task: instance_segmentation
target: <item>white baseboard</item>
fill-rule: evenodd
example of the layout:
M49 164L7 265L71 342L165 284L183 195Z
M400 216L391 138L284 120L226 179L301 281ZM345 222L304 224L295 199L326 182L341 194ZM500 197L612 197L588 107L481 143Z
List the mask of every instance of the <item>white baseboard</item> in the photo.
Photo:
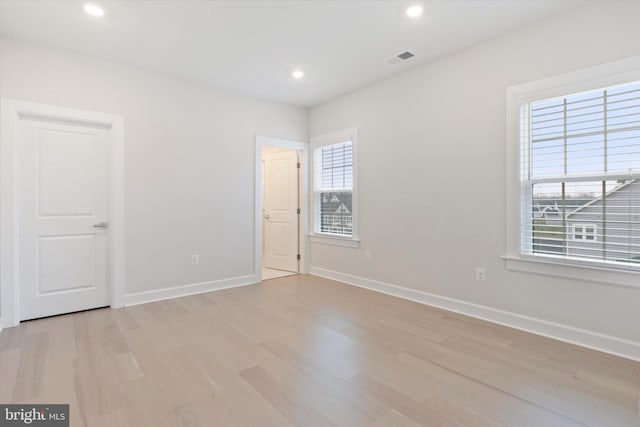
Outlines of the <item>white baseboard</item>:
M180 297L213 291L243 286L255 284L258 282L256 275L248 275L212 281L191 284L155 290L126 294L124 298L124 306L129 306Z
M441 296L361 277L313 266L311 266L309 274L326 278L431 306L476 318L565 342L611 354L640 362L640 343L608 335L531 317L451 298Z
M2 318L0 315L0 333L1 333L3 329L3 325Z

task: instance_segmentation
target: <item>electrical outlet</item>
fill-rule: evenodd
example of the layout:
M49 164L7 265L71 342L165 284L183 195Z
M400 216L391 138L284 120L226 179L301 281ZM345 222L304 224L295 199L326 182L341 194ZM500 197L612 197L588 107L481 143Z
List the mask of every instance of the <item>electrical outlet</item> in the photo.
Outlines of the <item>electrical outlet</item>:
M371 255L372 257L371 251L367 251L369 250L365 251L364 252L364 260L366 261L370 261L371 259Z
M479 267L477 268L476 269L476 280L479 281L486 281L486 269L483 267Z
M191 256L191 264L194 265L200 264L199 263L199 255L195 255L195 254Z

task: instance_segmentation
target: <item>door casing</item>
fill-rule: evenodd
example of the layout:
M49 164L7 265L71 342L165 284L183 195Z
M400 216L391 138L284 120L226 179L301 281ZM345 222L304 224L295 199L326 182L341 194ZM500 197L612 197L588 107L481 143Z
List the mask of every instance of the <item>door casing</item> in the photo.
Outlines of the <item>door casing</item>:
M254 252L254 272L257 284L262 281L262 246L263 226L262 222L263 184L263 170L262 157L263 147L279 147L297 150L300 152L301 174L300 189L301 187L300 201L301 211L299 225L299 245L301 258L299 265L299 271L304 274L308 273L308 241L306 233L309 225L309 193L308 189L309 183L309 151L308 144L300 142L264 136L256 136L255 163L255 198L254 205L255 209L254 216L255 220L254 224L255 236L254 241L255 245Z
M109 248L110 306L116 308L124 306L125 275L124 266L124 120L122 116L3 98L0 103L2 125L0 131L0 323L0 328L17 326L20 322L20 308L19 245L18 232L20 221L17 186L18 182L17 168L18 164L17 150L19 121L25 118L34 118L59 122L103 127L108 129L108 205L110 227Z

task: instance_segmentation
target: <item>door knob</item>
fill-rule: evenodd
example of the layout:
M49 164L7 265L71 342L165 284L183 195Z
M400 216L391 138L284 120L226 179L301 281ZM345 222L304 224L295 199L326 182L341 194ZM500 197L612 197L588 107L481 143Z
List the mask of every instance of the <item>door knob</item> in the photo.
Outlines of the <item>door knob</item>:
M102 222L93 225L94 228L107 229L109 225L107 222Z
M265 214L264 217L265 219L269 219L270 217L270 215L269 214Z

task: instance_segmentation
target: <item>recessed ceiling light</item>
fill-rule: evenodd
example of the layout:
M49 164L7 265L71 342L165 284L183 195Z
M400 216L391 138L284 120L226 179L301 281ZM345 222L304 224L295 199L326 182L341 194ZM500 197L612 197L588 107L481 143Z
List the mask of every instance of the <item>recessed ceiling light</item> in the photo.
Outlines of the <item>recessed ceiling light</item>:
M302 79L304 76L304 72L301 70L294 70L291 74L292 77L296 79Z
M104 10L100 7L95 4L89 3L88 3L84 5L84 11L88 14L95 17L102 17L104 14Z
M421 16L423 13L423 7L420 5L415 5L408 8L407 7L406 13L409 17L414 18Z

